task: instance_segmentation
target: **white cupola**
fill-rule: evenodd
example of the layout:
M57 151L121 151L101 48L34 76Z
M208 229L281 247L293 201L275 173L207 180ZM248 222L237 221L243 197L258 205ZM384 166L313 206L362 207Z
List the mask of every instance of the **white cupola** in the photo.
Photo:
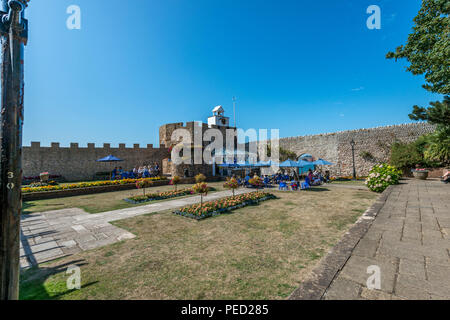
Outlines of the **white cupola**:
M213 116L208 118L208 124L209 126L213 125L220 126L229 126L229 117L225 117L224 115L224 111L223 107L219 105L220 106L217 106L212 110L213 114Z

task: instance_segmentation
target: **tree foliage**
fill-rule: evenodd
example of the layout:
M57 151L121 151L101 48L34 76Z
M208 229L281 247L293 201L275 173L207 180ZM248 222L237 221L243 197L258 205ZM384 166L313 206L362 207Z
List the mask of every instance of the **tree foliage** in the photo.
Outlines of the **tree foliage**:
M423 153L418 148L415 142L411 143L407 143L395 142L392 146L390 161L390 164L400 169L405 170L415 167L416 164L420 165L424 165L424 157Z
M430 103L431 107L427 108L428 109L422 107L416 106L413 107L413 112L408 116L413 120L422 120L427 121L433 124L436 124L439 128L444 127L450 126L450 96L445 96L443 102L436 101Z
M386 58L405 59L411 64L406 69L414 75L424 75L427 83L422 86L429 91L446 95L450 93L450 23L448 15L450 11L450 2L447 0L422 0L422 6L414 20L413 32L409 36L406 44L401 46L397 47L395 52L389 52Z
M392 161L401 163L401 159L397 155L404 154L405 162L416 160L417 152L422 155L425 162L437 162L441 164L448 164L450 160L450 96L450 41L450 0L422 0L422 6L414 20L413 32L408 37L407 44L397 47L396 52L389 52L386 57L390 59L405 59L410 63L406 70L415 75L424 75L426 82L422 87L431 92L445 95L443 101L431 102L428 108L421 107L416 105L409 117L413 120L427 121L437 126L436 132L421 140L421 151L417 149L420 145L416 144L408 146L395 146L392 150Z
M438 130L434 133L429 136L429 144L424 152L424 159L430 162L437 162L443 165L450 165L450 126L448 126Z

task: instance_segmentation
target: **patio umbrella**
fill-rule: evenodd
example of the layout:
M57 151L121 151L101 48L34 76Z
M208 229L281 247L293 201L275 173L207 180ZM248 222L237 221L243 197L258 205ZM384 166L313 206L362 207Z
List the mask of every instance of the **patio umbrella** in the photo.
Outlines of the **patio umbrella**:
M270 167L276 164L277 164L277 163L271 160L267 161L260 161L256 163L255 164L256 167Z
M230 168L237 167L237 164L231 163L221 163L223 164L219 164L218 166L224 168Z
M125 161L123 160L118 158L112 155L107 155L109 156L96 160L98 162L111 163ZM111 169L110 171L110 181L111 179Z
M317 165L334 165L334 164L330 162L320 158L318 160L313 162L312 164Z
M237 162L236 166L240 168L252 168L256 167L256 164L252 163L248 161L239 161L241 162Z
M303 167L304 164L300 161L294 161L289 159L279 164L280 169L281 168L299 168ZM294 172L297 177L298 178L299 178L298 174L298 170L295 170Z
M288 160L285 161L279 164L279 167L284 168L296 168L300 167L299 162L288 159Z

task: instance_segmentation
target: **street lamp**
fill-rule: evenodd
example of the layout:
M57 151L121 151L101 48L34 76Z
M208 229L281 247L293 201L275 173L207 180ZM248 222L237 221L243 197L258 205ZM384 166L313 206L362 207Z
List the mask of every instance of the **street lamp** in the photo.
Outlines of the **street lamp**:
M355 153L354 155L355 148L354 148L356 143L355 142L353 138L352 139L350 143L352 150L353 169L353 180L356 180L356 175L355 158Z
M0 135L1 139L0 156L0 300L18 300L18 289L20 265L19 260L20 236L20 218L22 207L21 183L22 179L22 136L24 92L24 84L23 80L24 74L24 49L28 36L28 24L24 16L24 10L30 0L0 0L0 34L1 56L1 76Z

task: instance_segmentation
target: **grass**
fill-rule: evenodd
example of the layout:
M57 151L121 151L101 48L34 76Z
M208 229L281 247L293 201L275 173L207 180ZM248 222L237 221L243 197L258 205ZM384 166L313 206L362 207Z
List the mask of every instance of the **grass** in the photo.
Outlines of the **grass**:
M346 185L351 185L364 186L365 188L365 183L364 185L365 180L352 180L342 181L336 180L331 182L331 185L335 184Z
M21 275L21 299L284 299L295 289L324 255L343 235L349 227L373 202L377 195L373 193L349 188L331 188L321 187L310 191L294 192L274 192L279 199L264 202L257 206L251 206L235 210L232 215L223 215L198 222L175 215L167 211L117 221L113 224L136 234L136 238L78 254L26 271ZM82 290L69 291L63 286L68 276L64 272L70 263L81 266Z
M135 204L131 204L122 200L131 196L142 195L144 191L136 189L130 190L93 194L45 200L27 201L23 203L23 213L27 214L46 211L77 207L82 209L89 213L96 213L150 204L150 202ZM146 193L156 193L170 190L174 190L174 186L166 185L167 186L151 187L146 189ZM224 191L223 182L214 182L212 183L207 183L217 191ZM192 186L192 184L178 185L178 189L188 188ZM179 197L159 201L164 201L183 198L184 197Z

